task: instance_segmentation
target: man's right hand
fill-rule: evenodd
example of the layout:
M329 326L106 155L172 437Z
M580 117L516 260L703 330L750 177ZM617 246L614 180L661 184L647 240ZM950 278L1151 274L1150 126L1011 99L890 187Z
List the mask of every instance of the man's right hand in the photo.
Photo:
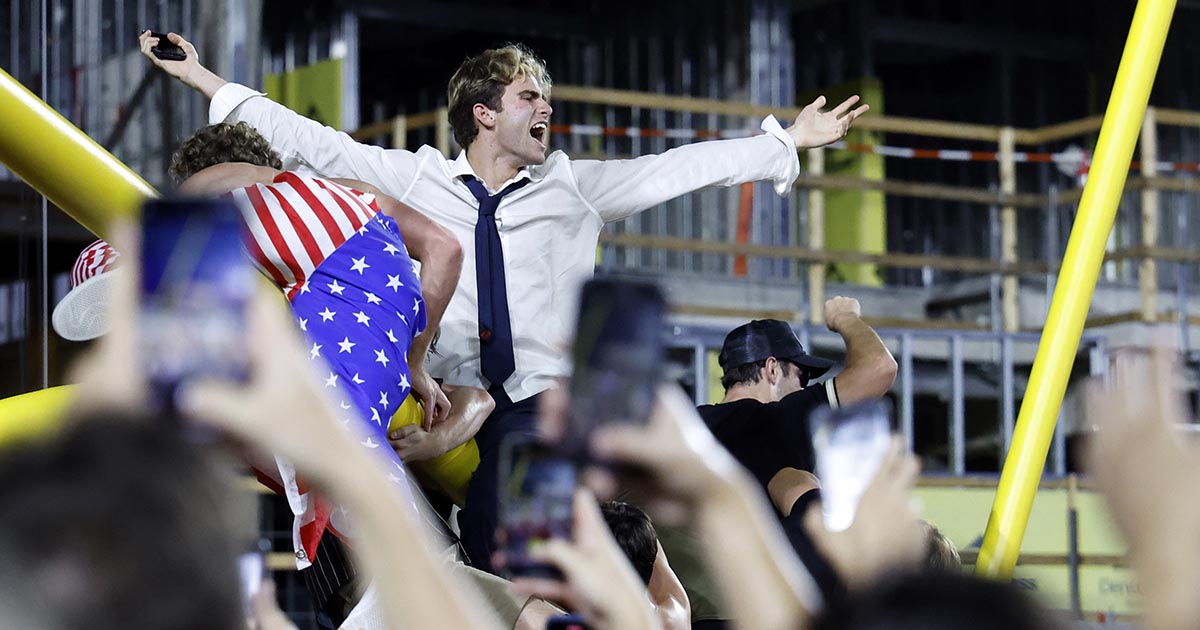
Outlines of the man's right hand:
M827 327L832 331L837 332L840 330L839 319L845 316L853 316L857 318L861 318L861 306L857 299L840 296L836 296L826 301L824 307L824 317Z
M151 31L147 30L139 35L140 50L153 64L190 87L198 90L210 99L227 82L213 73L199 63L198 56L195 47L181 36L172 32L166 37L173 43L181 47L186 54L186 58L180 61L160 59L150 50L160 42L159 38L151 36Z

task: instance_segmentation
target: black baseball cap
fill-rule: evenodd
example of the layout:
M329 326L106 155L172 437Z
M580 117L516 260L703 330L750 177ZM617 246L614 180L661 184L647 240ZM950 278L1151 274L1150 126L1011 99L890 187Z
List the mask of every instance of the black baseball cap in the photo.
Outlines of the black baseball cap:
M770 357L790 362L802 367L810 378L817 378L833 366L834 362L808 354L803 347L788 323L780 320L754 320L731 331L725 338L718 360L723 370L765 360Z

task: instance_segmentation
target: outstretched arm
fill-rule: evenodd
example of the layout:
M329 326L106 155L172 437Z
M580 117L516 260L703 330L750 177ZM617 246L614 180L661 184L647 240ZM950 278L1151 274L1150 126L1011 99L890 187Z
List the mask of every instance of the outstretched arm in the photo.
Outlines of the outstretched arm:
M678 147L657 155L649 155L627 160L574 160L571 164L581 196L605 221L616 221L684 194L712 186L728 186L757 181L772 181L777 194L786 195L799 173L798 150L821 146L844 138L854 120L869 109L866 105L851 109L859 101L856 95L826 113L820 110L826 102L822 96L803 109L791 127L784 129L772 115L762 122L763 134L756 137L694 143Z
M141 51L152 63L211 100L209 122L247 122L263 135L282 156L287 169L307 168L326 177L347 177L375 182L393 197L402 197L415 177L418 160L413 153L401 150L389 150L359 143L345 133L304 117L244 86L227 82L200 64L195 47L178 34L169 33L168 38L184 50L188 57L181 61L161 60L154 56L150 49L159 42L146 31L139 38Z
M414 339L408 355L408 364L414 387L425 403L426 409L425 429L429 430L435 420L444 420L450 404L424 368L425 358L436 334L442 317L458 283L463 261L462 247L454 235L407 205L385 194L373 185L361 181L338 179L335 183L375 195L381 212L397 221L407 248L412 258L421 262L420 276L427 317L427 328Z

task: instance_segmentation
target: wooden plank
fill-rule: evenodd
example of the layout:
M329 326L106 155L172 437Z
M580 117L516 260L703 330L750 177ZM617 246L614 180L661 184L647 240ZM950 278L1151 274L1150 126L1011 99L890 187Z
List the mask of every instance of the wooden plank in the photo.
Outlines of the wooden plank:
M742 320L765 319L775 319L792 322L799 322L802 318L802 312L790 310L729 307L683 304L675 304L671 306L672 314L729 318ZM863 321L874 328L881 329L959 330L972 331L989 331L989 327L970 322L939 320L913 320L898 318L864 316Z
M799 114L801 108L774 107L738 102L682 96L676 96L594 87L560 85L553 87L552 100L624 107L635 107L671 111L761 118L773 114L786 125ZM869 115L854 122L856 128L865 130L958 139L994 142L998 140L1000 128L995 126L910 118L878 116Z
M350 136L356 140L362 141L366 141L390 135L393 128L393 120L389 119L367 125L349 133Z
M917 482L917 487L984 488L996 489L999 479L998 474L982 474L980 475L957 476L939 475L922 475ZM1069 478L1047 478L1043 477L1039 483L1039 489L1046 490L1065 489L1069 488ZM1089 491L1096 491L1094 483L1089 477L1079 478L1078 484L1080 488Z
M1103 121L1103 115L1096 115L1087 118L1045 126L1028 132L1019 133L1018 141L1022 144L1042 144L1098 132Z
M824 240L825 224L824 220L825 194L823 188L813 187L808 190L808 225L807 244L811 251L824 251ZM808 273L808 290L809 320L815 324L824 324L823 309L825 297L826 264L809 264L807 269ZM808 149L808 173L813 176L822 176L824 172L824 150L820 148Z
M1181 110L1156 108L1157 124L1164 125L1182 126L1193 127L1200 127L1200 112Z
M266 568L271 571L297 571L296 560L294 553L284 552L271 552L266 554L264 559Z
M1159 190L1165 190L1175 192L1200 192L1200 179L1190 177L1168 176L1157 176L1152 180L1147 180L1141 177L1135 178L1131 176L1129 179L1134 181L1127 183L1127 189L1135 189L1147 187L1153 187Z
M1108 315L1098 316L1088 318L1085 324L1085 328L1092 328L1101 327L1123 323L1138 322L1141 320L1141 312L1126 312Z
M927 267L976 273L1044 274L1048 271L1046 265L1039 261L1020 261L1009 263L980 258L908 254L904 253L874 253L834 250L813 251L808 248L735 243L646 235L601 233L600 243L609 245L731 255L741 255L788 259L812 263L872 263L887 267L912 268Z
M869 180L847 176L814 175L802 174L797 179L795 185L804 188L819 187L849 190L865 190L880 191L891 195L972 203L983 205L1009 205L1020 208L1043 210L1049 202L1048 196L1040 194L1007 194L981 189L946 185L886 180Z
M1200 263L1200 251L1185 248L1159 247L1148 248L1140 245L1127 248L1123 248L1109 253L1105 257L1105 261L1116 261L1147 258L1151 258L1161 261L1184 263Z
M1022 553L1017 562L1018 566L1046 566L1067 565L1067 554L1030 554ZM1079 554L1079 565L1094 566L1127 566L1126 556L1117 554ZM959 551L962 562L966 565L972 565L976 562L979 551L975 549L964 549Z
M395 118L372 123L348 134L353 138L360 141L364 141L391 135L394 128ZM436 125L439 118L439 109L431 112L426 112L404 116L407 128L411 130L419 129ZM440 119L445 120L444 115Z

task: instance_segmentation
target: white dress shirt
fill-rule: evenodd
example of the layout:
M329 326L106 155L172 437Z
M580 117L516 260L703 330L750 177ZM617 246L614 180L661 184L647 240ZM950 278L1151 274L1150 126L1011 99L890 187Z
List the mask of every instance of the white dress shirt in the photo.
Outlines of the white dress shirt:
M542 165L525 167L512 181L527 177L533 182L503 197L495 216L503 248L516 371L504 382L504 389L514 402L544 391L570 372L568 351L580 286L593 275L599 234L603 226L700 188L771 180L778 194L786 195L800 170L794 141L771 115L761 123L766 134L749 138L693 143L658 154L623 160L571 160L561 151L552 152ZM456 235L464 252L463 273L442 320L440 338L428 361L429 372L450 384L488 387L481 374L474 239L479 204L461 178L474 173L463 152L452 161L428 145L414 152L364 145L343 133L298 115L245 86L229 83L216 92L210 106L209 122L244 121L258 129L282 155L285 170L309 170L320 176L359 179L410 205Z

